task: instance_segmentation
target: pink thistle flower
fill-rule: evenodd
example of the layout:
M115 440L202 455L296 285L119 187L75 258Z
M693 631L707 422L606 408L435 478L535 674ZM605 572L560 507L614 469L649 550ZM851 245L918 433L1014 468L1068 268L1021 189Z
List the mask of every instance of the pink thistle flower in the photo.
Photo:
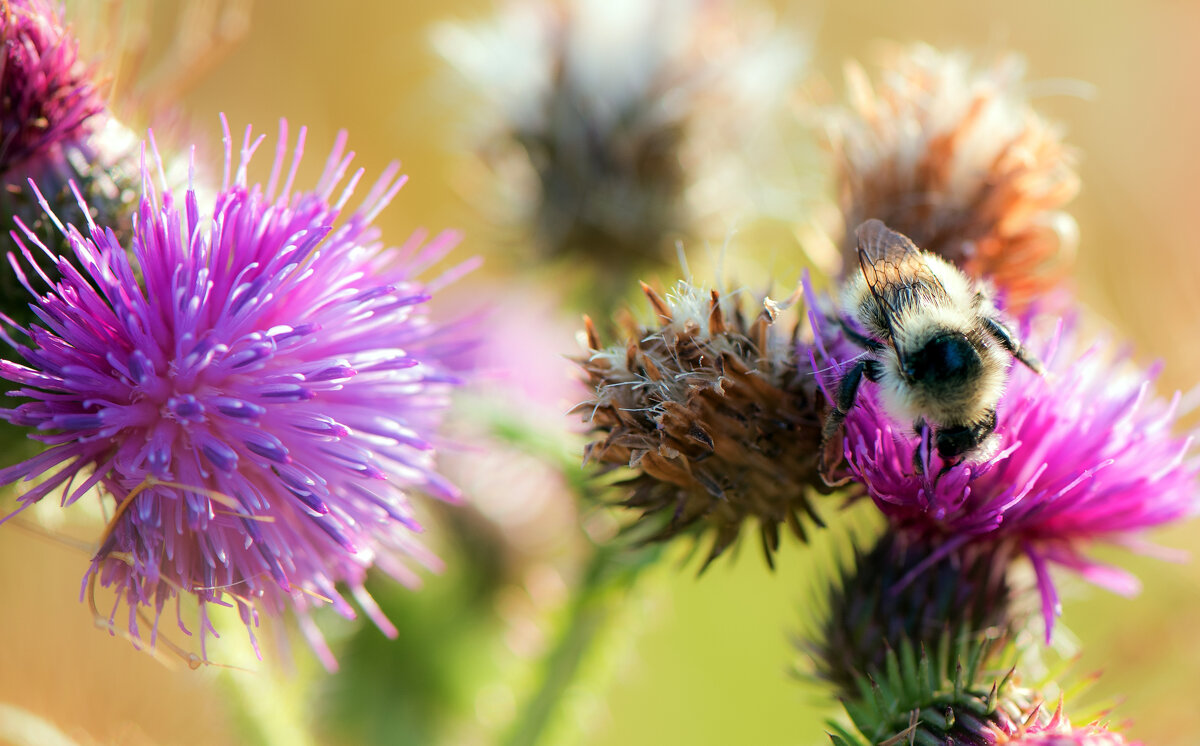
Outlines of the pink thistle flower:
M78 59L78 43L68 32L52 3L45 0L8 0L0 5L0 39L4 40L0 69L0 172L6 185L16 184L23 188L24 178L36 175L37 169L62 159L62 145L83 139L93 117L105 110L104 101L95 83L92 71Z
M383 251L372 221L405 182L392 163L352 214L342 215L363 170L342 185L352 157L340 135L315 190L293 191L306 131L302 129L289 165L284 121L268 186L249 185L246 168L262 137L252 142L248 127L236 172L231 172L232 142L226 126L225 177L211 212L202 208L192 187L179 205L169 190L158 193L143 157L141 197L128 247L89 219L85 232L60 225L76 258L55 257L28 228L24 238L46 255L62 278L52 282L26 244L17 236L30 276L10 254L10 261L36 302L38 321L5 337L26 363L0 362L0 376L22 386L15 394L30 400L0 414L48 446L40 455L0 471L0 484L42 479L19 496L23 508L60 489L66 506L98 486L113 511L83 585L95 612L94 583L114 588L118 597L109 618L110 631L122 601L128 608L128 637L138 645L148 624L152 647L165 604L191 594L199 602L201 658L207 635L216 633L206 613L207 604L236 605L253 640L258 611L297 610L304 631L327 668L337 666L307 611L325 599L346 618L356 614L339 589L344 586L383 631L395 632L363 587L367 570L374 565L408 586L419 582L404 559L435 569L439 562L417 543L409 494L413 489L452 501L458 493L434 469L433 436L455 380L444 363L462 347L456 336L432 323L426 309L430 295L450 274L428 285L413 276L455 246L457 235L445 232L426 244L420 232L396 251Z
M1079 728L1073 727L1064 714L1061 702L1050 719L1039 722L1036 717L1030 719L1032 724L1028 724L1012 734L997 733L997 746L1141 746L1140 742L1126 740L1119 732L1111 731L1104 725L1095 723Z
M939 543L945 554L970 543L1005 544L1028 557L1036 573L1047 637L1061 608L1049 569L1053 564L1079 572L1086 580L1130 596L1140 587L1132 575L1086 557L1085 548L1096 540L1136 547L1139 533L1197 513L1196 463L1188 457L1192 439L1173 435L1178 397L1167 403L1151 395L1151 386L1157 370L1145 371L1101 343L1085 349L1075 338L1074 325L1067 323L1051 334L1025 316L1021 338L1041 359L1050 373L1043 378L1016 364L1010 370L1007 388L998 407L995 451L981 460L958 464L937 477L941 465L935 453L923 476L913 468L914 454L921 444L910 423L897 423L885 412L874 384L864 383L845 424L844 453L851 478L861 483L895 530ZM815 311L811 316L819 352L811 358L815 370L821 370L827 397L861 350L844 341L835 322Z
M1082 728L1062 730L1029 732L1017 739L1005 742L1005 746L1140 746L1141 742L1127 741L1119 732L1113 732L1097 726L1086 726Z

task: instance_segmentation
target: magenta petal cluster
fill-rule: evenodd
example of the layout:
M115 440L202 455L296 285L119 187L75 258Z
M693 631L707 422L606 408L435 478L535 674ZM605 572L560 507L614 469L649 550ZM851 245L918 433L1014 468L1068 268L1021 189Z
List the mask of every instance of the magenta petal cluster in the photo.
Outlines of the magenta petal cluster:
M37 176L37 169L60 157L59 146L82 138L91 118L105 109L104 100L97 89L91 71L78 59L77 41L66 32L55 4L47 0L8 0L0 6L0 38L3 42L0 72L0 173L6 183L24 186L24 177Z
M1066 732L1058 731L1044 733L1032 732L1017 740L1008 742L1005 746L1141 746L1140 742L1127 741L1120 733L1108 731L1102 728L1094 727L1086 727L1081 729L1071 730Z
M1109 730L1105 724L1094 723L1081 727L1074 727L1063 713L1061 701L1049 721L1022 726L1020 733L1009 737L1002 737L998 744L1005 746L1142 746L1141 742L1128 741L1120 732Z
M1079 572L1087 580L1130 595L1138 589L1136 578L1088 558L1083 550L1095 540L1136 546L1141 531L1197 513L1197 465L1191 453L1191 439L1175 434L1177 398L1167 403L1151 394L1155 372L1144 370L1100 343L1086 349L1075 340L1073 324L1035 324L1032 314L1022 323L1024 340L1044 362L1050 374L1043 378L1017 364L1011 370L1008 385L998 408L997 452L978 463L962 463L937 476L942 465L935 456L925 476L915 473L912 456L920 443L910 424L892 421L883 409L873 383L864 383L846 423L845 458L853 478L863 484L876 505L895 529L937 540L947 553L970 542L1006 542L1031 560L1037 578L1048 636L1060 606L1049 569L1053 564ZM821 355L812 357L828 395L859 350L844 341L835 321L816 313L811 314Z
M189 594L199 600L201 649L212 629L207 604L237 605L252 637L259 609L274 614L293 607L326 665L336 665L306 611L328 600L342 615L355 616L344 588L385 632L392 629L363 588L366 571L374 565L407 584L417 582L405 559L435 568L437 562L416 540L409 495L413 489L452 501L457 493L434 470L433 435L456 379L444 361L458 352L456 337L432 322L426 306L432 289L412 276L454 246L458 237L446 232L426 244L419 234L398 250L382 250L373 220L403 184L393 163L350 215L341 214L363 172L346 177L351 158L342 133L314 190L292 191L305 136L302 129L290 160L284 123L267 187L248 184L247 165L261 138L253 142L248 128L235 173L227 128L224 184L209 209L191 188L179 204L169 191L156 192L157 155L143 159L141 196L130 246L118 245L112 232L94 224L65 230L78 262L51 255L28 230L21 245L24 261L10 257L36 302L37 323L13 331L10 341L25 363L0 362L0 375L22 387L14 393L29 400L0 414L46 444L44 453L0 472L0 484L38 479L18 498L27 505L59 491L68 505L98 487L112 517L84 583L86 593L98 582L117 591L109 628L124 603L130 638L155 642L164 607ZM52 262L62 279L51 282L38 264Z

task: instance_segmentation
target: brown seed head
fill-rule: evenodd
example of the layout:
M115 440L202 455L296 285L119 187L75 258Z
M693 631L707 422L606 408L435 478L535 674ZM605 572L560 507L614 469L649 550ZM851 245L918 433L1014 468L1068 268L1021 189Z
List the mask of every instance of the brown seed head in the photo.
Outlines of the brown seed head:
M586 459L600 463L608 470L629 466L636 473L626 484L632 490L622 504L663 520L653 539L662 541L690 529L715 533L708 562L734 543L745 520L757 519L768 563L778 546L780 526L786 523L799 538L806 539L805 520L821 525L811 503L813 491L828 492L817 474L816 464L825 404L810 370L798 369L794 334L780 334L779 309L769 300L749 323L732 298L681 283L665 299L648 286L643 287L656 319L646 326L630 322L625 343L601 349L594 327L588 322L589 355L579 361L596 396L578 408L597 436L586 449Z
M1079 191L1073 152L1061 142L1061 132L1034 113L1022 91L1020 61L1009 57L988 68L973 69L966 58L918 46L893 54L886 62L881 83L874 89L859 66L848 66L849 106L831 122L832 144L839 163L839 193L846 229L842 246L847 268L856 267L853 228L866 219L878 218L919 245L959 265L972 276L988 278L1007 294L1007 306L1019 309L1039 294L1062 281L1074 248L1076 229L1072 218L1060 210Z

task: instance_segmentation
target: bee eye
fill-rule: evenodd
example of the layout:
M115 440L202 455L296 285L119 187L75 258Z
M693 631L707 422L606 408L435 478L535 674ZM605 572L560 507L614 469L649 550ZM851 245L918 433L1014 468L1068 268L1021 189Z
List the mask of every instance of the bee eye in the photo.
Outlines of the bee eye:
M955 333L936 336L914 354L910 354L906 359L905 374L913 382L927 385L952 386L966 383L978 375L982 368L982 360L976 349L964 335Z

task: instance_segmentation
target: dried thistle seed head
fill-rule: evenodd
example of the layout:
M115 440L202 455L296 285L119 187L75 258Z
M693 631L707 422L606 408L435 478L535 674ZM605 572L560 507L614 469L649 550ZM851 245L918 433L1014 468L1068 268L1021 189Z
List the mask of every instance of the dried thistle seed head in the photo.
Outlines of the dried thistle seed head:
M708 563L735 542L744 521L757 519L768 563L779 544L780 526L786 523L799 538L806 539L805 521L822 524L812 505L813 491L828 492L817 473L817 454L825 405L810 370L797 367L797 360L809 360L808 354L798 354L795 327L781 334L780 308L768 299L751 322L741 313L736 298L680 282L665 299L644 285L656 322L645 326L630 322L625 343L604 348L589 319L587 333L590 355L580 361L595 397L577 408L597 436L587 447L585 459L599 462L606 470L629 467L635 475L623 484L631 491L621 504L642 511L643 519L660 520L652 539L665 540L686 531L714 534Z
M934 650L944 643L964 639L983 646L985 653L1002 649L1022 627L1030 612L1016 610L1006 573L1010 561L1004 548L952 548L913 541L889 531L871 547L858 550L852 564L841 569L839 578L828 591L828 610L813 642L808 645L818 676L830 682L840 698L853 699L860 695L860 683L866 676L875 679L885 675L888 658L908 646L912 651Z
M848 66L849 105L831 121L833 148L839 163L839 192L845 227L842 251L848 268L856 266L853 228L866 219L877 218L911 238L918 245L957 264L973 276L990 278L1007 296L1007 306L1019 308L1063 280L1075 245L1076 227L1072 218L1060 210L1079 190L1072 151L1062 143L1060 130L1039 117L1031 108L1022 87L1020 61L1010 56L989 67L975 68L965 56L942 53L925 46L915 46L888 56L879 85L874 88L858 65Z

